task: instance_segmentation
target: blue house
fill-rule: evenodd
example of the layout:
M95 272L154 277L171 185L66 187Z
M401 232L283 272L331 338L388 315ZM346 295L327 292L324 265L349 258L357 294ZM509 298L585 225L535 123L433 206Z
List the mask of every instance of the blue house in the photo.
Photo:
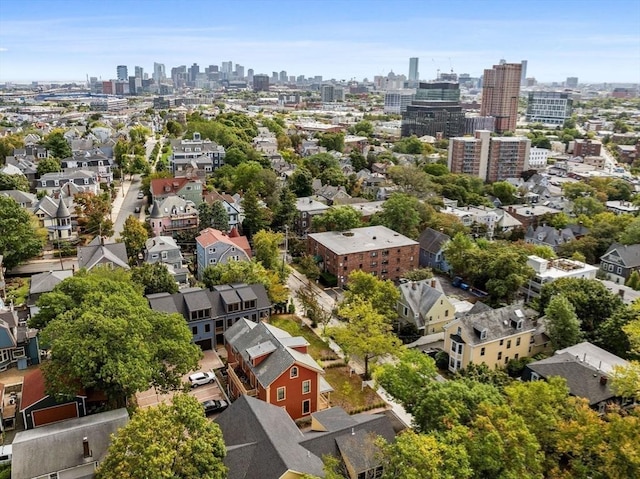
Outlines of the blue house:
M10 367L16 366L20 369L25 369L30 364L36 364L40 363L39 347L36 329L27 328L26 318L20 318L17 311L10 307L0 309L0 371L3 371Z

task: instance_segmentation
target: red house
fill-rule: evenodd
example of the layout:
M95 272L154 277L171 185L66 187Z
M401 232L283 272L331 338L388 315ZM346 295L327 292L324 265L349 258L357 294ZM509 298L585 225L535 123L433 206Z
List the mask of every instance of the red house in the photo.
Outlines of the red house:
M333 390L323 377L324 371L307 352L308 342L302 337L293 337L285 331L263 322L257 324L242 318L224 333L228 358L228 382L231 399L235 399L244 394L284 408L294 420L308 416L312 413L329 407L328 393Z

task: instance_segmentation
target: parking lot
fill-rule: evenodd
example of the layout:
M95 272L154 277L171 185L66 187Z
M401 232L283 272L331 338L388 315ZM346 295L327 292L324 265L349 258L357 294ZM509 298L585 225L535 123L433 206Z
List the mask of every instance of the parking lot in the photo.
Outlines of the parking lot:
M215 382L199 386L190 390L190 394L200 402L213 399L226 399L226 396L221 389L217 379ZM157 405L161 403L170 403L173 396L176 392L174 391L164 394L160 394L153 388L146 391L136 394L136 397L139 407L143 408ZM216 352L210 350L204 352L204 357L200 362L198 371L214 371L223 367L223 364ZM183 377L183 382L188 383L188 376L193 372L190 372Z

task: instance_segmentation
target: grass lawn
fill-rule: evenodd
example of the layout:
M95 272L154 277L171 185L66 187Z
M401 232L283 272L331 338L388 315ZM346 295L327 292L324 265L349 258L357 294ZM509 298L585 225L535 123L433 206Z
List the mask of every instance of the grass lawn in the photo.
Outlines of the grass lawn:
M384 401L370 388L365 386L363 391L361 377L356 374L349 375L349 368L344 366L325 369L325 378L334 389L330 394L331 405L343 407L347 412L358 411L369 409L373 406L383 405ZM270 324L286 331L293 336L303 336L310 344L308 350L310 355L317 360L329 357L335 357L335 353L329 348L328 344L315 334L313 330L303 325L300 319L294 315L275 315L270 318Z
M329 357L336 357L335 353L329 348L328 344L319 337L295 315L275 315L270 318L270 324L286 331L293 336L303 336L310 344L308 350L309 354L316 360L322 360Z

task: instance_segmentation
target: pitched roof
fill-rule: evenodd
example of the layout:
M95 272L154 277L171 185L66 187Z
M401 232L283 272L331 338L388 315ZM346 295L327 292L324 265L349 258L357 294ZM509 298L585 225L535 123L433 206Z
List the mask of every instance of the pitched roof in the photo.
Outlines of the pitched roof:
M63 421L56 423L17 433L12 444L12 455L11 474L13 479L27 479L44 476L62 470L85 464L87 460L83 456L83 440L87 438L92 455L91 461L101 461L105 456L113 435L130 420L126 408L115 410Z
M608 249L601 259L609 259L608 256L613 255L617 255L620 259L624 267L629 268L640 267L640 244L624 245L617 243L613 243Z
M307 340L295 338L295 344L289 346L294 338L287 332L265 323L254 323L246 319L241 319L232 326L224 333L225 339L232 347L240 353L246 363L252 370L259 383L267 389L271 384L294 364L300 364L309 369L322 373L322 369L310 355L293 349L296 345L308 345ZM252 366L252 359L265 354L269 355L256 366Z
M199 236L196 237L196 241L201 247L206 248L217 243L225 243L239 248L244 251L248 258L251 258L251 248L247 239L246 236L227 235L227 234L219 230L212 228L206 228L200 232Z
M425 323L424 319L427 314L441 297L445 294L435 287L437 281L435 278L418 281L411 281L400 285L399 288L402 296L414 314L418 314L418 318L416 318L416 327L423 328Z
M626 367L629 363L625 360L587 341L556 351L556 354L569 353L581 361L608 374L612 372L614 366L619 366Z
M22 396L20 406L20 410L21 412L45 398L47 397L44 375L40 369L36 369L24 376L22 388ZM85 396L84 391L80 391L77 396Z
M177 194L191 179L184 177L179 178L160 178L152 179L150 185L150 189L153 196L172 194L173 195Z
M56 285L73 275L73 271L69 270L64 270L60 271L51 271L33 275L31 278L29 293L30 295L44 293L52 291Z
M545 359L528 364L527 367L543 378L548 378L552 376L557 376L565 378L571 395L588 399L590 406L615 397L609 386L609 381L604 372L597 369L582 361L571 354L564 352ZM602 376L606 379L601 380Z
M102 243L101 238L96 236L88 246L82 247L78 247L78 264L80 268L86 268L89 270L104 260L125 269L130 269L127 258L126 247L124 243Z
M439 252L442 248L445 243L451 239L448 235L437 231L431 228L426 228L421 234L418 240L420 248L428 252L435 253Z

